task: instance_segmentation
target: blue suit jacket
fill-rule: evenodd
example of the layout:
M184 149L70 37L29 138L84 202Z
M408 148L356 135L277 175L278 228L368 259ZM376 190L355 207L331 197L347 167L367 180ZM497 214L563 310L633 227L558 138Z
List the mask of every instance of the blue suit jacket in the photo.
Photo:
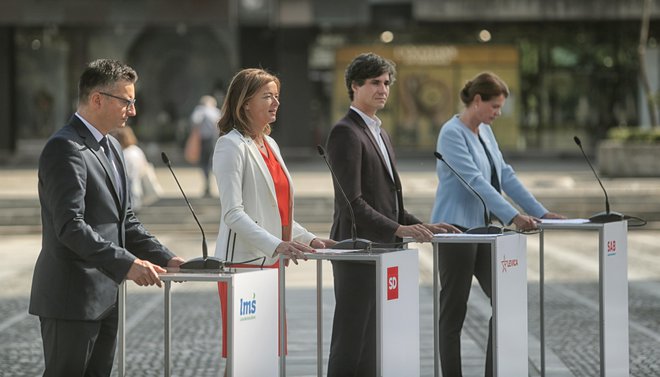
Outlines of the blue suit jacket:
M461 122L457 114L444 124L438 137L437 150L443 157L484 199L490 213L508 225L519 212L509 201L492 186L490 181L491 173L490 163L477 135ZM480 200L445 165L442 161L437 161L436 169L439 180L431 219L432 223L445 222L469 228L484 225L484 209ZM548 212L520 182L511 166L505 162L490 125L480 124L479 132L493 159L502 190L530 216L540 217Z
M44 317L74 320L98 320L116 304L118 285L125 277L136 257L164 266L174 255L147 232L132 211L127 193L120 201L112 168L103 154L99 144L80 119L74 116L68 124L54 134L45 145L39 161L39 193L42 223L42 248L35 266L30 300L29 313ZM120 165L125 166L119 143L116 139L109 137Z

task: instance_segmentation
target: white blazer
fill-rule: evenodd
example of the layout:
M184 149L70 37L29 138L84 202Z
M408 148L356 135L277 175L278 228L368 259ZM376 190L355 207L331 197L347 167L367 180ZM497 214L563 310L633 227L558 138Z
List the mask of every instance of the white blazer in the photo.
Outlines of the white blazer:
M255 142L248 136L244 136L235 129L217 140L213 158L213 171L217 181L221 205L221 215L219 232L216 247L215 256L223 260L238 262L264 257L266 265L275 263L278 258L274 254L276 248L283 240L282 227L273 180L265 162ZM291 178L282 159L278 145L272 138L266 136L265 140L269 145L289 181L290 191L290 212L292 228L291 240L309 244L315 236L293 220L293 186ZM261 261L254 261L250 264L261 264Z

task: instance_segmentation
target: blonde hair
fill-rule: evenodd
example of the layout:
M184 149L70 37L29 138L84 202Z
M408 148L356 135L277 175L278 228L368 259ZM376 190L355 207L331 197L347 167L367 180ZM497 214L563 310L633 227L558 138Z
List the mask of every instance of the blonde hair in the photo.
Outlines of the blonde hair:
M256 135L250 135L249 120L244 108L246 103L265 85L271 82L276 83L279 92L280 86L280 81L276 76L262 69L252 68L241 70L233 77L224 100L221 112L222 116L218 122L218 127L220 136L228 133L235 128L244 135L254 136ZM269 135L271 130L270 125L267 125L264 130L264 135Z
M124 149L132 145L137 145L137 138L134 132L130 126L124 126L126 127L117 128L110 131L109 133L113 136L118 139L123 149Z

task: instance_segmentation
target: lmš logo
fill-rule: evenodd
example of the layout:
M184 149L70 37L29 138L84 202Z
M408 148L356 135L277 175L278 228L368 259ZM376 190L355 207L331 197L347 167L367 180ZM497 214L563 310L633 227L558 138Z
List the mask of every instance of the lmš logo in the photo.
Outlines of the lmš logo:
M518 265L518 259L506 259L506 256L504 256L501 262L502 270L502 272L507 272L509 268L517 267Z
M398 265L393 267L387 267L387 300L393 300L398 299L399 295L399 286Z
M239 302L239 315L240 321L251 320L256 318L257 304L256 295L257 294L253 293L252 299L247 298L241 298Z

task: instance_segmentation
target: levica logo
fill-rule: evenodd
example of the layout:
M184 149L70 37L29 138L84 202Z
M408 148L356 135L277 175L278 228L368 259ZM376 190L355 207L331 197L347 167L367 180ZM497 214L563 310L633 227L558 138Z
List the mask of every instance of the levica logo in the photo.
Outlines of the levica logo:
M253 293L252 299L247 298L241 298L239 302L239 315L240 321L251 320L256 318L257 304L256 295L257 294Z
M502 270L502 272L507 272L509 268L517 267L518 265L518 259L506 259L506 256L504 256L501 262Z
M387 300L393 300L398 299L399 295L399 291L398 289L399 285L398 280L399 280L398 271L398 266L392 267L387 267Z

